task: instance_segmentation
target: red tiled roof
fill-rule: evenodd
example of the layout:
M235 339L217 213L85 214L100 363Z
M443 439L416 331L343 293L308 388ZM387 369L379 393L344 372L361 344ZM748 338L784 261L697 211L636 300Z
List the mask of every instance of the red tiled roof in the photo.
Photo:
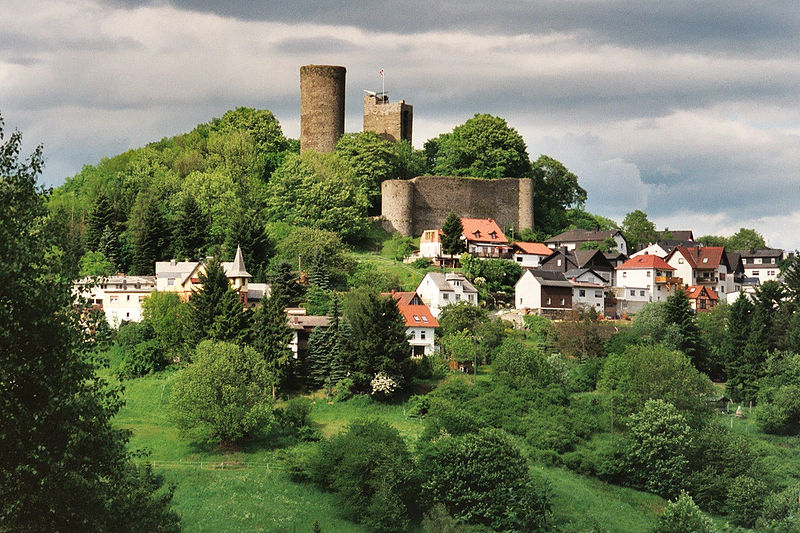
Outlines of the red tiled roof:
M702 292L705 291L709 299L713 300L717 300L719 299L715 292L711 289L705 286L701 285L695 285L686 288L687 295L691 299L695 299L702 295Z
M508 241L497 223L492 219L470 218L460 218L463 229L463 234L468 241L476 241L500 244L508 244Z
M677 246L672 253L681 253L687 260L693 269L708 270L716 270L723 259L724 247L689 247Z
M433 316L428 308L418 296L416 299L419 303L411 303L415 300L416 292L394 292L392 293L383 293L391 296L396 300L398 308L405 319L405 323L406 327L439 327L438 321Z
M651 255L644 255L633 257L616 268L617 270L630 269L653 269L674 271L676 269L661 258L655 255L649 254Z
M529 254L541 255L548 256L552 254L553 250L547 247L545 244L536 242L521 242L519 241L514 243L515 248L516 247L524 253Z

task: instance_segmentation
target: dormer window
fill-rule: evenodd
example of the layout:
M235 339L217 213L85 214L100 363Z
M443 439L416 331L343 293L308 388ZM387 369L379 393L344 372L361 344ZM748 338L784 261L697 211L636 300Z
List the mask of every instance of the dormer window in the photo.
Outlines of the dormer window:
M423 316L425 315L421 316L422 322L427 323L428 323L428 320L427 316Z
M473 234L475 238L479 238L481 235L480 231L478 230L476 230Z
M489 234L492 239L496 239L497 237L497 233L494 231L493 231Z

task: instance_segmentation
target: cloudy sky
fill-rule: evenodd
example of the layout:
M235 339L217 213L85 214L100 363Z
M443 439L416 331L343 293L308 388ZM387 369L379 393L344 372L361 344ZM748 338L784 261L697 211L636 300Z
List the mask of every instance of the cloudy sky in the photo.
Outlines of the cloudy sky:
M361 89L380 89L379 70L385 68L387 92L414 105L414 142L416 146L482 112L502 116L524 136L532 159L544 152L564 162L589 192L588 210L619 220L634 209L644 209L660 227L695 230L695 234L731 234L741 226L758 228L773 246L800 248L800 10L795 1L774 0L759 4L737 0L682 1L600 0L565 1L455 0L346 2L281 0L227 2L208 0L139 1L131 0L0 0L0 110L8 128L22 130L28 149L43 143L47 160L43 181L52 186L106 156L187 130L240 105L272 109L288 136L299 136L299 66L311 63L347 66L347 131L361 131Z

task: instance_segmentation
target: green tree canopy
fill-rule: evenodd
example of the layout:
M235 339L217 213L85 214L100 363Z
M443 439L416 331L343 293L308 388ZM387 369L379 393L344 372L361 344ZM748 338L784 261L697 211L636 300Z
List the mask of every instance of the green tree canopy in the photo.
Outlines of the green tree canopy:
M689 422L701 422L708 412L708 402L706 396L712 393L712 385L709 379L695 369L688 357L681 352L670 350L660 345L641 345L628 347L623 354L610 354L605 363L596 389L613 397L613 408L615 412L624 416L642 409L647 399L661 399L675 406L683 412L689 413Z
M496 531L533 531L544 530L550 518L549 488L546 484L534 481L530 476L527 461L505 432L495 429L482 429L478 432L455 436L444 436L425 449L420 460L420 467L422 483L422 499L429 508L439 503L444 504L455 519L472 524L482 524Z
M336 144L335 153L353 169L364 192L369 200L371 208L374 212L379 212L379 202L382 182L389 179L397 179L400 165L400 160L395 143L384 139L374 132L366 131L359 133L347 133L341 136Z
M331 231L338 234L345 242L355 242L363 238L368 225L367 212L368 199L355 173L350 166L335 154L321 154L311 151L298 155L289 155L273 175L268 185L267 211L271 220Z
M710 518L704 514L686 491L681 490L677 498L668 502L658 520L658 523L652 531L652 533L716 533L716 529Z
M357 289L348 293L345 299L344 315L352 329L345 352L352 377L360 389L366 391L370 382L375 375L381 372L399 382L401 387L405 386L406 382L410 377L410 347L407 342L405 322L397 307L396 301L390 296L380 296L364 289Z
M106 258L102 252L87 251L81 258L79 264L79 276L82 277L108 276L113 275L115 270L113 263Z
M238 441L253 434L257 429L266 429L273 420L273 401L270 392L271 379L267 364L263 357L249 346L238 346L231 343L207 340L198 345L193 358L194 363L179 373L175 379L170 399L172 415L178 427L194 438L211 443Z
M578 184L578 177L567 169L564 164L553 158L543 154L533 163L531 168L536 198L534 205L534 222L540 234L549 235L555 235L570 224L567 209L577 207L581 209L586 200L588 193Z
M96 375L93 355L81 352L88 344L72 306L70 277L58 270L59 262L51 260L54 250L53 234L46 231L44 194L35 182L44 162L40 146L26 159L20 159L21 134L15 131L6 139L0 117L0 202L7 208L0 211L0 389L0 529L7 531L96 531L101 532L180 531L179 517L169 509L173 491L162 488L162 481L146 466L137 466L127 448L130 433L113 426L112 421L122 404L118 389L110 389L106 381Z
M291 353L288 347L292 334L287 324L287 317L285 311L285 300L277 292L260 306L253 315L252 322L251 344L265 360L270 375L273 397L275 397L276 388L285 377Z
M649 220L646 213L640 210L636 210L627 214L622 223L622 233L630 250L635 250L638 245L645 245L651 242L658 240L658 234L655 228L655 224Z
M462 125L455 127L451 133L446 133L428 141L424 146L431 172L435 175L452 176L463 176L487 178L522 177L527 176L531 168L526 145L523 139L515 129L510 127L504 119L487 114L477 114Z

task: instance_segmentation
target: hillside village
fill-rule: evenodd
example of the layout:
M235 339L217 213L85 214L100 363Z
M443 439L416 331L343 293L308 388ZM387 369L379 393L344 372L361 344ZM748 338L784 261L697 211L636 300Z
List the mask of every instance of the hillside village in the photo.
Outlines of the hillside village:
M481 533L489 531L628 532L800 531L800 403L800 257L768 246L758 232L744 228L732 237L697 236L689 229L657 229L638 209L621 223L585 211L586 192L564 164L544 154L533 161L521 136L503 119L482 113L414 150L412 105L365 90L363 132L344 133L345 67L309 64L300 69L301 139L287 139L271 112L241 107L183 134L88 165L52 193L36 188L39 152L19 162L18 136L8 141L0 199L21 208L1 212L0 246L15 252L0 284L4 377L16 423L0 440L15 452L4 494L23 502L0 510L24 530L167 531L295 531Z

